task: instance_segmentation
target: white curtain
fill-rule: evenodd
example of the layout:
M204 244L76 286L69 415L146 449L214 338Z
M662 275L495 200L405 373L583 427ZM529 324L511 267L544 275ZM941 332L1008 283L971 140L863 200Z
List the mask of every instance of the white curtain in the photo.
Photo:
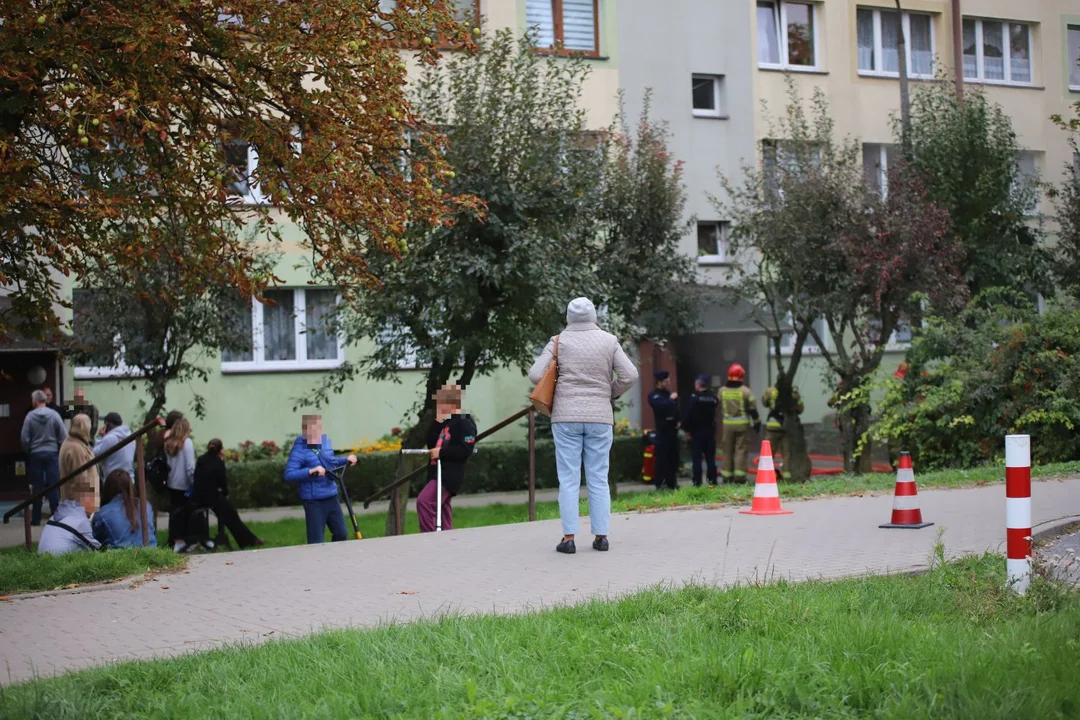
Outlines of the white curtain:
M545 48L553 47L555 43L554 0L526 0L526 28L536 33L536 47Z
M769 64L780 64L778 29L778 8L775 2L759 2L757 6L757 31L759 62Z
M994 21L983 21L982 25L983 31L983 57L984 79L991 80L1005 80L1005 68L1003 34L1003 23Z
M894 12L881 12L882 54L882 71L892 73L899 73L899 61L898 34L900 30L900 15Z
M328 289L306 289L305 294L305 331L307 360L332 360L338 358L338 346L337 337L331 326L332 315L336 302L337 291Z
M1080 87L1080 27L1068 27L1068 42L1070 66L1069 85L1075 87Z
M296 347L294 294L292 290L271 290L266 293L266 298L276 304L263 306L263 330L264 360L269 361L296 360Z
M1009 25L1010 35L1010 79L1014 82L1031 82L1032 78L1031 57L1029 40L1028 25L1014 23Z
M598 50L595 28L596 21L594 0L562 0L563 16L563 40L565 49L594 52Z
M876 71L874 53L874 12L870 10L858 9L857 15L858 70Z
M931 75L933 71L933 52L931 40L931 19L928 15L912 14L909 18L910 34L909 43L911 59L910 63L911 73L921 75Z
M247 303L238 301L235 308L230 308L229 312L234 313L230 320L230 324L233 328L233 332L240 340L240 350L223 350L222 355L223 362L253 362L253 326L252 307Z
M963 55L964 79L978 79L976 26L974 20L964 20L962 25L963 31Z

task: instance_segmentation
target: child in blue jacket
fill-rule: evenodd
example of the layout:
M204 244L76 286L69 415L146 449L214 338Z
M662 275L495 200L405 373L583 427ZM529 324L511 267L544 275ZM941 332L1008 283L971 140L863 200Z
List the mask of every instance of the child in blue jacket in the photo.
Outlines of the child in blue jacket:
M329 527L333 542L347 540L346 526L338 495L338 488L334 478L328 475L328 470L339 468L345 464L354 465L357 461L356 456L351 454L346 458L339 458L322 452L320 446L322 436L321 415L305 415L302 419L302 435L298 437L290 453L284 472L284 481L299 484L299 496L305 511L307 544L323 543L324 539L324 527Z

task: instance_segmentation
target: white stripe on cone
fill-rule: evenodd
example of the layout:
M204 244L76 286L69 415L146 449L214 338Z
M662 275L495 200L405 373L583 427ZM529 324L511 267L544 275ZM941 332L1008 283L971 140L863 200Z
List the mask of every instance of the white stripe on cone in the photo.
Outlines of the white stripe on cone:
M1010 529L1026 529L1031 527L1031 497L1025 498L1006 498L1006 527Z
M901 468L897 470L896 480L898 483L903 482L914 482L915 478L914 473L912 468Z
M914 510L919 509L918 496L894 496L893 510Z
M1023 468L1030 467L1030 437L1027 435L1007 435L1005 441L1006 467L1018 467Z
M762 471L770 471L774 470L774 463L773 459L770 454L770 456L763 456L759 457L758 468L759 472Z
M771 498L779 498L778 488L776 483L758 483L755 487L754 497Z

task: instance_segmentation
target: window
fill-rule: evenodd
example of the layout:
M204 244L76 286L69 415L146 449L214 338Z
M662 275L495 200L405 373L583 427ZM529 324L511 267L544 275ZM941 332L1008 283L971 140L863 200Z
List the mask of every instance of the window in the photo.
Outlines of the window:
M1080 26L1067 26L1067 33L1068 58L1069 62L1069 82L1070 90L1080 92Z
M879 144L863 144L863 160L864 172L867 182L880 193L883 198L888 194L888 170L890 165L896 161L897 153L895 145Z
M781 335L781 355L791 354L794 350L796 336L795 329ZM814 321L813 328L826 344L829 345L829 332L827 322L823 316ZM814 335L809 333L803 345L803 354L820 354L820 348ZM785 318L784 322L790 326L792 322L791 316L789 313Z
M907 316L901 315L885 344L886 350L898 350L905 349L910 345L913 335L913 327L911 321ZM881 323L876 320L871 320L869 324L870 326L871 339L876 342L880 338L881 330Z
M759 1L757 5L758 45L759 66L775 68L802 69L816 69L816 30L813 4L806 3L766 1Z
M237 137L232 137L224 143L223 150L227 167L234 179L228 186L230 191L245 204L265 204L266 201L257 183L255 183L253 177L258 165L258 153L255 146Z
M598 0L526 0L526 26L535 31L537 47L541 48L583 53L592 56L599 56L598 27Z
M899 76L899 32L902 25L906 46L908 75L914 77L932 77L934 72L934 39L932 17L925 14L904 13L902 18L896 11L859 9L857 13L858 69L861 75Z
M692 99L694 116L719 118L724 117L721 100L722 84L723 76L711 75L700 75L694 74L692 78Z
M697 224L698 263L704 265L728 263L727 254L728 239L730 232L730 223L723 221L702 221Z
M319 288L268 290L265 295L267 303L253 302L249 311L246 307L236 316L237 332L250 338L250 343L241 349L222 352L222 371L230 372L331 369L340 366L343 359L343 343L331 321L339 298L336 290Z
M125 361L125 347L122 339L118 334L108 346L95 346L83 363L75 368L75 379L84 379L118 377L136 377L142 374L138 368L129 367ZM98 289L76 288L72 293L73 314L72 327L73 336L80 342L87 343L87 339L93 332L89 325L91 315L94 311L94 299L107 291Z
M965 80L979 81L991 83L1031 84L1033 80L1030 26L1026 24L968 18L963 20L963 63Z
M1025 194L1031 193L1030 203L1024 210L1027 215L1038 215L1040 208L1039 172L1036 152L1028 151L1020 151L1018 155L1018 173L1016 191Z
M480 7L480 0L449 0L448 4L453 12L454 18L457 22L473 27L479 26L481 18ZM386 15L394 13L398 6L397 0L379 0L377 11ZM451 42L449 38L432 33L431 37L442 47L450 46ZM381 25L388 30L393 30L393 21L376 18Z

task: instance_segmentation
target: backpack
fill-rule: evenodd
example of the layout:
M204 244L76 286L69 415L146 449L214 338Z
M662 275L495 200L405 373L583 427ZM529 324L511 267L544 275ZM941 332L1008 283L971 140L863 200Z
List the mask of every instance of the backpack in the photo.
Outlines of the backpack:
M153 487L163 490L167 487L170 469L167 456L162 446L145 464L145 476L148 483Z

